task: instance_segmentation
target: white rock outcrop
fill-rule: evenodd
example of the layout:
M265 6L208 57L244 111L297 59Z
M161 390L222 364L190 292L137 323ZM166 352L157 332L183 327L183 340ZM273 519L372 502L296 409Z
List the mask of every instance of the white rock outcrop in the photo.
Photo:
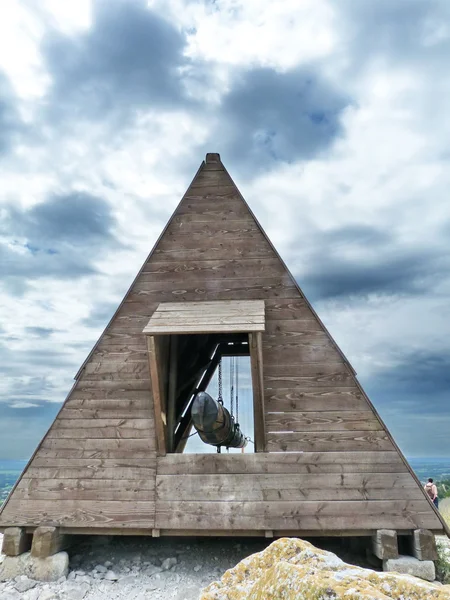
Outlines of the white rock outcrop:
M433 584L411 576L394 573L381 573L346 564L333 553L318 549L308 542L298 539L284 538L274 542L266 549L243 560L235 567L227 571L219 581L210 584L203 592L199 600L292 600L450 600L450 587Z

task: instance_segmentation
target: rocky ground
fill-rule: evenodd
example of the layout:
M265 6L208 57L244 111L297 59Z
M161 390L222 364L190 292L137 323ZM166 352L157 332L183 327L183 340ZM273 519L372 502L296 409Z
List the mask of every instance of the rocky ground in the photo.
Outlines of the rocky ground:
M24 577L5 583L0 583L0 600L159 600L163 599L188 600L198 600L201 590L222 576L224 572L234 566L244 558L267 547L271 541L263 539L209 538L188 539L184 538L154 538L98 537L94 536L83 540L70 550L70 568L68 576L55 583L34 582ZM345 560L361 566L369 566L361 555L356 555L344 550L338 539L330 543L321 545L336 553Z
M187 600L198 600L201 590L245 557L266 547L265 540L245 540L208 538L193 540L169 538L157 538L91 537L70 551L70 571L68 577L54 583L37 583L23 577L11 582L0 583L0 600L155 600L164 599Z

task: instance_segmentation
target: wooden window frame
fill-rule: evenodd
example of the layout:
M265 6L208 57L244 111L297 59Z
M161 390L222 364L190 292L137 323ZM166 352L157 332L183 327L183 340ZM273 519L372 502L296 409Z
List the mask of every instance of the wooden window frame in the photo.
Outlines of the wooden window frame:
M180 450L173 449L170 432L173 436L173 410L169 410L173 400L166 405L166 400L173 391L176 384L175 379L177 366L168 363L171 356L169 340L179 335L191 335L209 333L244 333L248 335L253 397L254 437L255 453L265 452L266 448L262 338L262 333L265 329L264 308L264 301L219 301L204 303L164 303L159 305L143 332L146 336L150 374L152 384L155 425L158 455L165 456L171 447L170 453L175 453ZM208 308L217 308L223 311L215 324L208 316ZM189 315L195 316L197 307L202 311L195 324L190 320ZM165 313L170 315L171 310L176 317L172 320L165 318ZM183 310L187 312L186 322L181 322ZM226 313L226 306L230 311L230 317ZM245 314L248 306L248 313L252 313L251 317ZM169 374L164 371L169 367Z

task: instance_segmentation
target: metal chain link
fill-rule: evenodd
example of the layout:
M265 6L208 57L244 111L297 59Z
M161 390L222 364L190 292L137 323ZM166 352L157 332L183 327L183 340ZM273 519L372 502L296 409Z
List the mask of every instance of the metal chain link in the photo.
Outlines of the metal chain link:
M223 393L222 374L222 359L220 359L218 366L218 401L222 406L223 404L223 398L222 391Z
M239 424L239 398L238 394L239 390L239 357L236 357L235 373L236 393L235 391L236 407L236 423Z
M234 381L235 361L235 357L233 356L231 357L230 358L230 410L231 416L234 417Z

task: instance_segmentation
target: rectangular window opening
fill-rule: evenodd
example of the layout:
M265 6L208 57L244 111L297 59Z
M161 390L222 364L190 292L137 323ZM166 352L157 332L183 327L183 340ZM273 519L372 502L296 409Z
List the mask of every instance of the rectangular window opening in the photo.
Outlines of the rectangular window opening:
M146 334L155 413L155 426L159 454L174 453L216 453L218 445L223 453L249 453L265 451L265 439L261 333L265 327L263 301L218 301L199 303L166 303L160 304L144 330ZM221 372L222 403L218 403L219 397L219 364ZM243 445L244 437L248 442Z
M224 406L234 417L244 435L248 439L247 444L244 448L222 448L221 451L225 453L254 453L254 425L253 392L250 359L250 355L239 355L234 358L234 369L231 356L223 356L222 361L222 390ZM189 435L183 453L217 453L217 448L211 445L204 443L192 425L186 435ZM218 399L218 366L211 380L205 391L216 400ZM230 384L233 380L233 394Z

